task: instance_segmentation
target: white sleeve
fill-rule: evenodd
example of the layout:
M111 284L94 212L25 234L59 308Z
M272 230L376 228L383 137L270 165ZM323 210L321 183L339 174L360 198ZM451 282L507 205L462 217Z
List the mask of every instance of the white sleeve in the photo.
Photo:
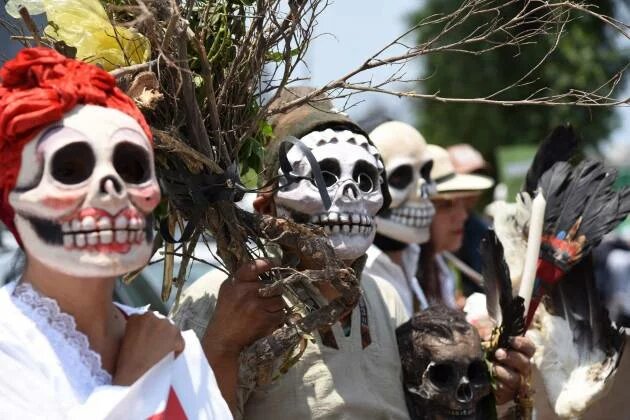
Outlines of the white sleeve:
M58 403L51 398L51 393L46 383L44 375L24 364L19 358L14 358L13 349L7 346L3 336L3 341L0 345L0 394L2 398L0 405L0 418L9 420L26 418L33 419L63 419L65 415L58 409Z
M198 339L192 331L185 331L183 335L185 342L185 351L175 359L173 353L168 355L146 373L122 394L117 393L115 387L100 387L87 400L93 405L78 407L72 414L71 419L95 418L87 410L101 404L100 412L108 413L99 418L110 420L117 420L122 418L139 419L158 417L163 418L183 418L203 420L231 420L232 416L228 406L223 398L212 370L206 359Z

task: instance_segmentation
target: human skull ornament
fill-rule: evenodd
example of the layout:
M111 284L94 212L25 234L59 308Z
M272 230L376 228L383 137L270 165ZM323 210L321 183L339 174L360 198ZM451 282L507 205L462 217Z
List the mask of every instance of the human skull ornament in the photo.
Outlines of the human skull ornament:
M93 105L77 106L60 121L49 126L26 145L22 152L22 161L16 185L9 195L9 202L15 212L15 224L27 252L51 268L70 275L86 277L105 277L119 275L141 267L149 259L152 239L151 212L160 201L160 192L155 173L151 143L137 121L121 111Z
M370 133L370 137L378 149L382 156L388 176L387 180L392 201L389 210L380 215L376 219L378 233L392 239L409 244L427 242L429 238L431 221L435 213L435 209L429 198L435 191L435 185L430 177L432 161L425 156L426 142L419 132L410 125L396 121L389 121L378 126Z
M465 321L462 314L445 307L432 307L416 315L409 321L398 328L397 335L402 364L406 398L411 418L428 420L457 419L484 419L487 413L483 413L477 404L491 392L490 378L484 359L479 336L475 329Z
M324 227L339 258L350 261L354 260L364 254L373 241L375 233L374 217L380 209L384 200L381 189L383 166L376 148L370 144L364 135L347 130L336 131L330 128L321 131L312 131L299 140L309 148L319 164L332 204L329 210L325 209L319 191L311 180L311 168L303 152L296 146L289 150L287 157L292 166L294 175L308 178L292 184L281 181L275 200L278 216L287 217L301 223L310 223Z

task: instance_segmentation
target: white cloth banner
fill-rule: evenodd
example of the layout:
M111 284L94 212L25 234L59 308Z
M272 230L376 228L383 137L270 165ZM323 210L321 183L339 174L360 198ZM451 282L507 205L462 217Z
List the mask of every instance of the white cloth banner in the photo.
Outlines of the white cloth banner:
M228 406L221 396L215 377L207 362L197 338L191 330L183 333L186 344L184 352L174 359L173 354L168 355L132 385L116 405L107 411L105 407L111 407L111 399L97 391L91 395L88 401L98 404L98 400L104 396L104 414L102 418L108 420L132 419L169 420L184 420L188 419L211 420L232 419ZM84 412L71 416L78 420L83 418Z

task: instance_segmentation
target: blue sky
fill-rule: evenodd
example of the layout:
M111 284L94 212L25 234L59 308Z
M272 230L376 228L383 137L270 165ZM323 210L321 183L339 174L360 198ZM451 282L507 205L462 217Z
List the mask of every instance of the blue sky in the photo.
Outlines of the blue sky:
M317 33L322 35L312 43L307 59L312 79L310 84L318 86L335 79L360 65L364 60L408 28L404 18L413 10L418 8L422 1L417 0L336 0L320 17ZM360 94L353 99L354 103L362 101L347 111L352 117L360 119L377 103L386 108L387 112L406 122L413 123L412 100L377 94ZM622 126L611 135L609 143L615 146L615 155L625 161L626 166L630 166L630 107L619 107L617 111L621 114ZM383 80L388 74L388 69L381 69L361 79ZM408 76L412 77L418 74L418 63L408 69ZM630 7L625 5L624 16L630 16ZM630 85L625 92L626 97L630 96ZM341 108L345 103L339 102L336 107ZM622 147L629 150L619 153ZM630 41L626 40L625 45L630 45ZM540 108L540 112L545 112L544 108Z
M335 0L320 17L316 32L319 36L311 45L307 58L308 70L304 69L300 76L311 75L310 85L318 86L335 79L360 65L363 61L407 29L405 17L421 4L422 0ZM409 123L414 123L412 100L377 94L361 94L351 98L351 104L356 104L347 111L353 117L359 119L374 107L379 106L385 108L389 114ZM622 126L611 134L608 144L613 146L614 157L630 166L630 107L618 108L621 118ZM9 41L5 31L0 30L0 51L3 56L12 56L15 52L16 42L8 49ZM392 69L382 68L362 77L361 81L371 78L375 81L382 80L391 74ZM413 63L407 70L407 76L412 77L418 74L418 63ZM626 18L630 16L630 6L626 6L622 12ZM4 7L0 7L0 16L4 17ZM630 85L624 95L630 96ZM342 102L337 104L340 109L344 106ZM630 45L630 41L626 40L624 45Z

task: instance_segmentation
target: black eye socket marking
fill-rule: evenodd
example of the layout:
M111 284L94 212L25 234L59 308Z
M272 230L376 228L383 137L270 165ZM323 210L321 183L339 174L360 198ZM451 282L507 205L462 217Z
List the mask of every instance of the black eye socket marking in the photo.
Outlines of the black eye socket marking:
M147 151L143 148L135 144L126 142L122 142L115 147L113 157L113 164L115 169L123 180L127 183L138 184L148 181L151 174L150 167L150 157Z
M334 159L328 158L322 160L319 164L320 168L326 187L330 187L336 183L339 179L341 175L341 170L339 162Z
M375 186L379 185L378 180L378 169L372 164L368 162L363 160L356 161L353 171L353 179L358 183L359 189L363 192L370 192L374 190Z
M430 182L431 180L430 174L433 166L433 160L428 160L428 161L424 163L420 169L420 174L423 179L427 182Z
M388 185L396 189L404 189L412 182L413 178L413 170L411 165L401 165L395 169L392 173L388 174Z
M73 185L78 184L88 179L91 175L95 166L95 155L90 145L85 142L73 142L61 148L55 152L51 160L51 174L54 179L61 183L68 185Z

